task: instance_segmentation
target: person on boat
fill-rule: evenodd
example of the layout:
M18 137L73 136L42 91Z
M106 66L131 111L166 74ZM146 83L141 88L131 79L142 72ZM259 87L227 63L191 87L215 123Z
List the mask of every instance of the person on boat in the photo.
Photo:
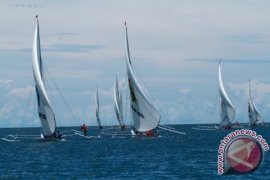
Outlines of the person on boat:
M84 123L81 127L82 132L83 130L84 136L87 136L87 131L88 129L86 125Z
M149 137L154 135L154 131L152 130L150 130L146 132L146 136L150 136Z
M57 137L60 141L62 137L62 136L60 132L58 130L56 133L56 139Z
M238 121L235 123L235 127L240 127L240 123Z

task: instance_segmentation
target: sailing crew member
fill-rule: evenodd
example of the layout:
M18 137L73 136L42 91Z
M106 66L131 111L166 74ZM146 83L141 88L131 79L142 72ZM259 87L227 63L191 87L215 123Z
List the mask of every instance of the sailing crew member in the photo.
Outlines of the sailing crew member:
M146 136L153 136L154 135L154 131L152 130L150 130L146 132Z
M57 137L60 141L62 137L62 134L58 131L57 130L56 137L56 139Z
M84 136L87 136L87 131L88 129L86 125L84 123L81 127L82 132L83 130Z

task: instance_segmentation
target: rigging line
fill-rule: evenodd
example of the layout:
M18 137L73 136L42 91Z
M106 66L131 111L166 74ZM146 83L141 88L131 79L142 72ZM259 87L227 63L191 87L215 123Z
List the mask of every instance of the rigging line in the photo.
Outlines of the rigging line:
M34 117L34 109L36 105L35 104L35 98L32 96L34 96L35 87L34 83L35 84L34 80L33 78L32 84L30 97L29 104L29 109L31 113L30 106L30 104L32 100L33 97L33 101L32 107L33 105L32 112L32 117ZM33 127L33 120L31 124L32 124ZM33 133L32 130L31 132Z
M44 65L47 65L43 63L44 68L45 66L44 71L45 69L46 73L43 73L43 76L46 82L47 83L45 83L48 90L49 90L48 92L51 98L53 107L55 110L55 112L59 112L58 109L57 102L56 104L55 97L53 95L53 90L51 82L49 80L50 77L47 75L49 74L47 66ZM58 113L56 113L55 115L56 117ZM59 124L59 121L58 122Z
M36 103L36 105L33 106L32 113L33 120L31 124L33 126L31 127L35 127L33 125L35 120L39 118L37 117L38 115L37 111L38 113L37 107L37 98L34 99L35 102L33 103ZM30 132L33 134L33 131ZM42 125L38 126L41 127L41 126Z
M191 127L191 129L198 130L205 131L218 130L215 128L216 129L212 128L214 129L207 128L203 128Z
M158 126L170 129L175 130L175 129L176 128L165 125L160 125Z
M59 109L56 102L57 102L55 96L53 94L53 90L52 86L53 86L51 82L49 80L50 76L49 78L48 73L49 75L47 66L45 66L43 66L46 65L47 64L42 63L45 64L42 66L46 67L45 68L46 73L43 73L44 77L45 78L47 87L49 91L47 91L49 94L51 98L53 107L55 111L55 112L59 112ZM60 119L58 118L57 114L59 113L56 113L55 116L55 118ZM57 127L57 123L59 126L58 122L59 124L59 120L56 123L55 121ZM60 122L61 124L61 121Z
M46 82L45 85L46 83L46 89L50 90L46 92L50 93L49 94L52 100L52 103L56 111L57 111L57 107L56 104L55 99L52 92L53 88L52 90L50 83L49 82L49 76L48 78L47 73L42 74L44 75L44 78ZM45 70L47 70L46 68Z
M215 105L217 114L217 120L219 117L220 120L216 123L220 124L221 120L221 99L220 94L219 85L217 85L218 87L216 93L216 97L217 97L215 101L216 107Z
M132 69L134 69L135 74L136 72L136 77L138 77L140 82L142 82L143 86L142 89L144 92L145 93L148 95L150 95L149 89L143 79L138 72L136 67L132 65Z
M31 127L34 127L34 122L36 118L37 120L37 113L36 113L37 111L37 96L35 96L36 98L33 98L32 115L31 113L33 119L32 119L31 123ZM31 95L31 99L32 101L32 96L33 96L35 95L32 95L35 90L36 92L35 87L35 81L33 77L32 85L33 89L32 87ZM34 131L30 131L31 135L33 132ZM30 104L30 101L29 102Z
M124 106L123 107L123 124L126 124L128 123L127 118L127 91L126 78L122 86L123 88L122 87L123 93L121 94L123 94L122 98L123 96L122 102ZM125 120L125 123L124 122Z
M183 132L182 132L170 129L162 127L163 126L157 126L160 128L167 131L173 132L179 134L185 135L187 133Z
M133 108L129 107L130 108L130 112L131 116L130 114L131 119L133 119L133 114L132 109ZM150 102L149 102L154 108L155 109L157 110L155 111L158 111L158 114L161 116L159 112L161 111L158 110L154 107L156 106L153 106L154 105ZM144 88L141 88L143 92L142 92L145 96L144 92L145 93L144 89L148 90L146 89L147 87ZM154 119L148 119L151 120L152 122L156 122L155 121ZM147 97L145 98L149 100L148 101L152 101ZM139 77L140 78L139 74L137 73ZM142 84L143 82L141 78ZM149 91L148 94L150 94ZM133 123L134 125L134 122Z
M126 78L126 86L125 90L126 100L126 118L129 118L129 124L131 127L134 123L133 120L131 107L130 102L130 94L129 90L130 92L128 80Z
M56 88L56 89L60 95L60 96L66 105L70 112L73 118L76 119L75 115L72 113L72 110L65 99L63 95L59 89L57 85L53 79L51 75L49 70L45 64L45 68L48 73L49 76L51 80Z
M157 98L153 96L154 95L149 92L149 88L145 82L144 81L140 74L138 72L137 68L134 66L132 66L135 72L137 77L139 77L139 81L143 84L142 89L144 92L145 93L146 93L148 97L150 97L149 101L150 100L151 100L153 104L154 102L156 107L157 105L161 110L162 108L153 100L157 99Z
M34 80L32 81L31 90L29 96L28 96L26 105L23 112L24 116L27 117L26 113L27 113L30 108L30 103L32 99L33 90L34 84L35 83ZM21 129L18 130L21 131Z
M127 95L128 91L126 86L124 86L124 90L125 100L125 119L126 123L128 123L127 119L128 115L127 112L128 114L127 108L128 110L128 102L127 104L128 98L128 93Z

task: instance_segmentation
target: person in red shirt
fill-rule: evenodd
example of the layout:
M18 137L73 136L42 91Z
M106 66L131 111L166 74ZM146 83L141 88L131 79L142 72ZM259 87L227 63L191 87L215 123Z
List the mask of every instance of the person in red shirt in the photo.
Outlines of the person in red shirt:
M148 131L146 132L146 136L153 136L154 134L153 130Z
M84 123L81 127L82 132L83 130L84 136L87 136L87 131L88 129L86 125Z

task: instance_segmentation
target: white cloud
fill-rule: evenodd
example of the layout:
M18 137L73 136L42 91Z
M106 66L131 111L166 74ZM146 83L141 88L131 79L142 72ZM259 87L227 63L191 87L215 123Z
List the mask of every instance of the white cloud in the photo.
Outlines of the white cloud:
M256 99L261 100L270 95L270 84L261 82L258 80L255 79L250 82L251 89L251 93L252 97ZM231 90L233 92L237 95L239 96L243 96L246 98L248 97L249 87L249 82L244 82L246 83L228 83L228 86Z
M14 80L0 80L0 86L1 88L6 90L10 89L15 86L15 84Z
M11 103L8 103L4 104L5 105L1 108L0 112L0 115L3 117L7 116L11 116L10 115L12 112L14 106L15 105Z
M28 126L32 125L36 125L37 126L39 124L33 124L33 116L34 102L35 104L34 99L29 97L31 93L32 91L33 93L33 87L29 86L23 87L18 87L18 85L16 81L12 80L1 80L0 83L1 86L4 87L4 91L1 91L0 96L1 101L0 102L0 126L5 127ZM30 102L31 98L33 102ZM35 96L34 92L32 95Z
M19 88L15 88L11 89L10 94L14 96L16 96L22 98L26 98L31 94L29 93L33 92L34 88L30 86L26 86L28 87Z
M191 90L189 89L182 89L178 90L178 93L182 95L185 95L191 92Z
M229 97L232 101L236 109L236 119L240 121L241 122L248 122L247 118L248 118L247 106L248 104L248 92L249 82L246 82L242 83L228 83L228 91ZM255 79L251 81L251 95L258 109L266 120L270 117L269 109L270 105L270 84L262 82L261 81Z

